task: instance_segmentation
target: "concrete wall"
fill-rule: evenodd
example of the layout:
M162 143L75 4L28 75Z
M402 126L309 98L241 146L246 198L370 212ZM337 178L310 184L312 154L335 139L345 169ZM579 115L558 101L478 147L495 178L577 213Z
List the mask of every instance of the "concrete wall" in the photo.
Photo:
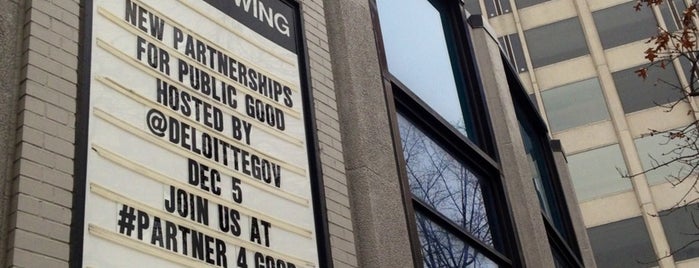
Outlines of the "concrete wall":
M2 172L0 176L0 241L4 241L0 245L0 265L4 265L6 258L6 250L8 238L9 209L13 172L15 134L17 97L19 93L19 84L20 72L19 67L21 56L19 52L21 43L20 30L22 23L21 1L1 1L0 6L0 141L0 168Z
M368 0L325 0L336 85L338 95L341 125L351 200L359 259L359 267L409 267L413 266L404 205L397 168L386 99L381 74L369 4Z
M513 205L511 209L514 223L517 227L515 233L519 240L522 254L522 264L527 267L555 267L554 262L548 241L537 197L531 178L530 164L525 151L523 142L508 85L498 46L492 30L488 29L489 25L482 20L475 20L472 15L471 20L475 28L472 33L474 49L481 52L476 57L485 93L489 113L492 119L493 130L498 150L500 161L508 164L502 165L502 178L506 194L509 201Z
M584 223L581 210L577 203L577 198L574 190L574 186L570 177L565 153L559 140L553 140L551 144L556 165L559 174L566 203L571 219L574 231L583 260L585 267L596 267L596 265L593 253Z
M348 183L345 171L345 162L343 154L343 137L341 133L341 124L338 114L337 82L333 78L333 66L331 62L329 39L326 26L325 0L306 0L301 2L304 19L304 27L309 57L311 73L311 83L314 100L317 131L325 190L332 259L334 267L357 267L357 262Z
M484 88L486 100L500 159L505 190L507 197L512 205L511 209L514 223L517 227L515 233L519 240L522 254L522 265L529 267L555 267L541 211L535 187L532 181L531 165L527 157L511 95L495 33L484 17L472 16L469 20L474 28L472 36L476 57L482 83ZM577 207L574 191L560 143L555 141L554 158L557 170L560 176L562 186L578 245L573 245L580 248L583 264L587 267L596 267L579 208Z

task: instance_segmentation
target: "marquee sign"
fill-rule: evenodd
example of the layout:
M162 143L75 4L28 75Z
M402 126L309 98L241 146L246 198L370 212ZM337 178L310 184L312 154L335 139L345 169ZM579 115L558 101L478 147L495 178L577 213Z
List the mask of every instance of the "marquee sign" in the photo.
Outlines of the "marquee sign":
M171 267L185 266L301 268L319 266L319 261L312 191L306 124L296 21L299 9L278 0L94 0L91 9L91 42L89 65L89 103L85 113L88 124L85 151L84 212L81 257L83 267Z

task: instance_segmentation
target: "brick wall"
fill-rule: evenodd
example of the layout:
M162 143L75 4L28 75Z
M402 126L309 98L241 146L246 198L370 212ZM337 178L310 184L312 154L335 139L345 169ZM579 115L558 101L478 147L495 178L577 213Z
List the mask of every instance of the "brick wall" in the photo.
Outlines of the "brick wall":
M21 78L17 112L18 122L14 165L8 248L8 266L29 267L60 267L68 265L73 179L74 139L77 84L79 9L78 1L66 0L35 0L23 2L24 25L22 29L21 66Z
M330 239L333 263L335 267L357 267L353 230L343 154L337 105L328 41L324 8L322 0L307 0L302 2L305 36L307 40L308 55L311 72L311 83L314 101L317 131L325 189Z

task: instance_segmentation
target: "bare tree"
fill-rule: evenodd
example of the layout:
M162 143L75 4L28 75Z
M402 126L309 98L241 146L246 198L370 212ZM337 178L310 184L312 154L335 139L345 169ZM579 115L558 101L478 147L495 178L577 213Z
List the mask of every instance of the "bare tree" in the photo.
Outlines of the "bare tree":
M643 52L648 61L647 65L635 71L637 75L643 79L648 79L649 73L672 66L673 61L681 60L683 67L687 69L687 84L661 80L654 81L659 88L655 90L671 90L679 92L678 98L663 104L655 103L667 112L679 109L681 103L688 103L690 108L685 115L692 118L689 123L671 130L662 130L650 129L646 135L663 137L661 144L665 150L659 155L650 155L651 166L639 173L623 175L628 178L644 174L663 172L664 179L675 187L682 186L682 191L673 207L657 216L665 216L676 211L684 210L689 216L688 221L694 222L695 231L683 233L693 238L685 239L685 245L675 249L666 257L674 255L698 242L699 228L699 181L699 146L697 142L699 138L699 116L693 97L699 96L699 68L697 54L699 47L697 40L699 33L697 29L699 0L693 0L682 12L678 30L673 31L659 25L657 34L651 37L648 42L652 46ZM637 0L635 6L636 10L662 5L667 0Z
M678 108L680 103L688 103L694 106L692 97L699 95L697 55L699 48L697 41L698 30L696 26L698 1L694 0L682 13L682 17L679 29L674 32L662 27L658 27L657 34L651 37L648 42L651 46L644 53L649 63L643 67L635 71L638 76L644 79L648 78L649 72L667 68L675 59L682 59L688 69L687 85L683 85L677 82L661 80L654 81L657 85L662 87L657 90L672 90L680 92L679 97L666 103L655 103L669 112ZM660 155L651 156L652 166L637 174L626 174L625 177L633 177L641 174L645 174L671 166L675 167L673 171L666 174L665 179L675 186L685 183L692 184L678 201L678 206L687 202L697 201L687 199L693 193L699 193L698 187L699 147L697 141L699 137L698 121L694 119L689 123L676 129L666 130L649 129L646 135L653 136L661 135L666 139L660 143L668 149ZM636 11L646 7L661 5L665 0L637 0L635 5ZM696 117L695 112L690 108L685 115Z

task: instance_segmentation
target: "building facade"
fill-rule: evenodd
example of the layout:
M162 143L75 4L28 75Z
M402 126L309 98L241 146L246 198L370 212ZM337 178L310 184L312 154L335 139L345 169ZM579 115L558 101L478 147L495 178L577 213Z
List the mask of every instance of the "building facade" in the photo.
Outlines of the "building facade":
M695 267L698 255L694 237L693 210L686 203L696 199L689 183L678 184L667 176L684 174L688 169L677 164L636 176L632 179L622 178L622 174L639 174L670 158L674 143L661 136L647 136L651 129L662 131L683 127L697 119L695 103L681 103L670 112L659 106L677 99L681 94L670 85L686 87L690 78L686 61L677 60L665 69L650 69L651 76L644 81L633 72L648 63L643 53L649 45L645 42L655 33L658 26L671 31L678 30L683 10L693 1L665 1L661 6L634 11L635 1L555 0L514 1L501 0L467 1L467 8L471 13L486 14L511 62L517 69L527 91L546 121L553 138L560 140L566 153L578 200L597 263L601 267Z
M2 181L2 245L0 259L7 267L128 267L146 264L156 267L596 267L560 142L550 139L545 122L538 114L515 70L508 64L492 27L483 16L470 16L462 2L445 0L249 1L182 0L6 1L2 4L2 128L5 175Z

